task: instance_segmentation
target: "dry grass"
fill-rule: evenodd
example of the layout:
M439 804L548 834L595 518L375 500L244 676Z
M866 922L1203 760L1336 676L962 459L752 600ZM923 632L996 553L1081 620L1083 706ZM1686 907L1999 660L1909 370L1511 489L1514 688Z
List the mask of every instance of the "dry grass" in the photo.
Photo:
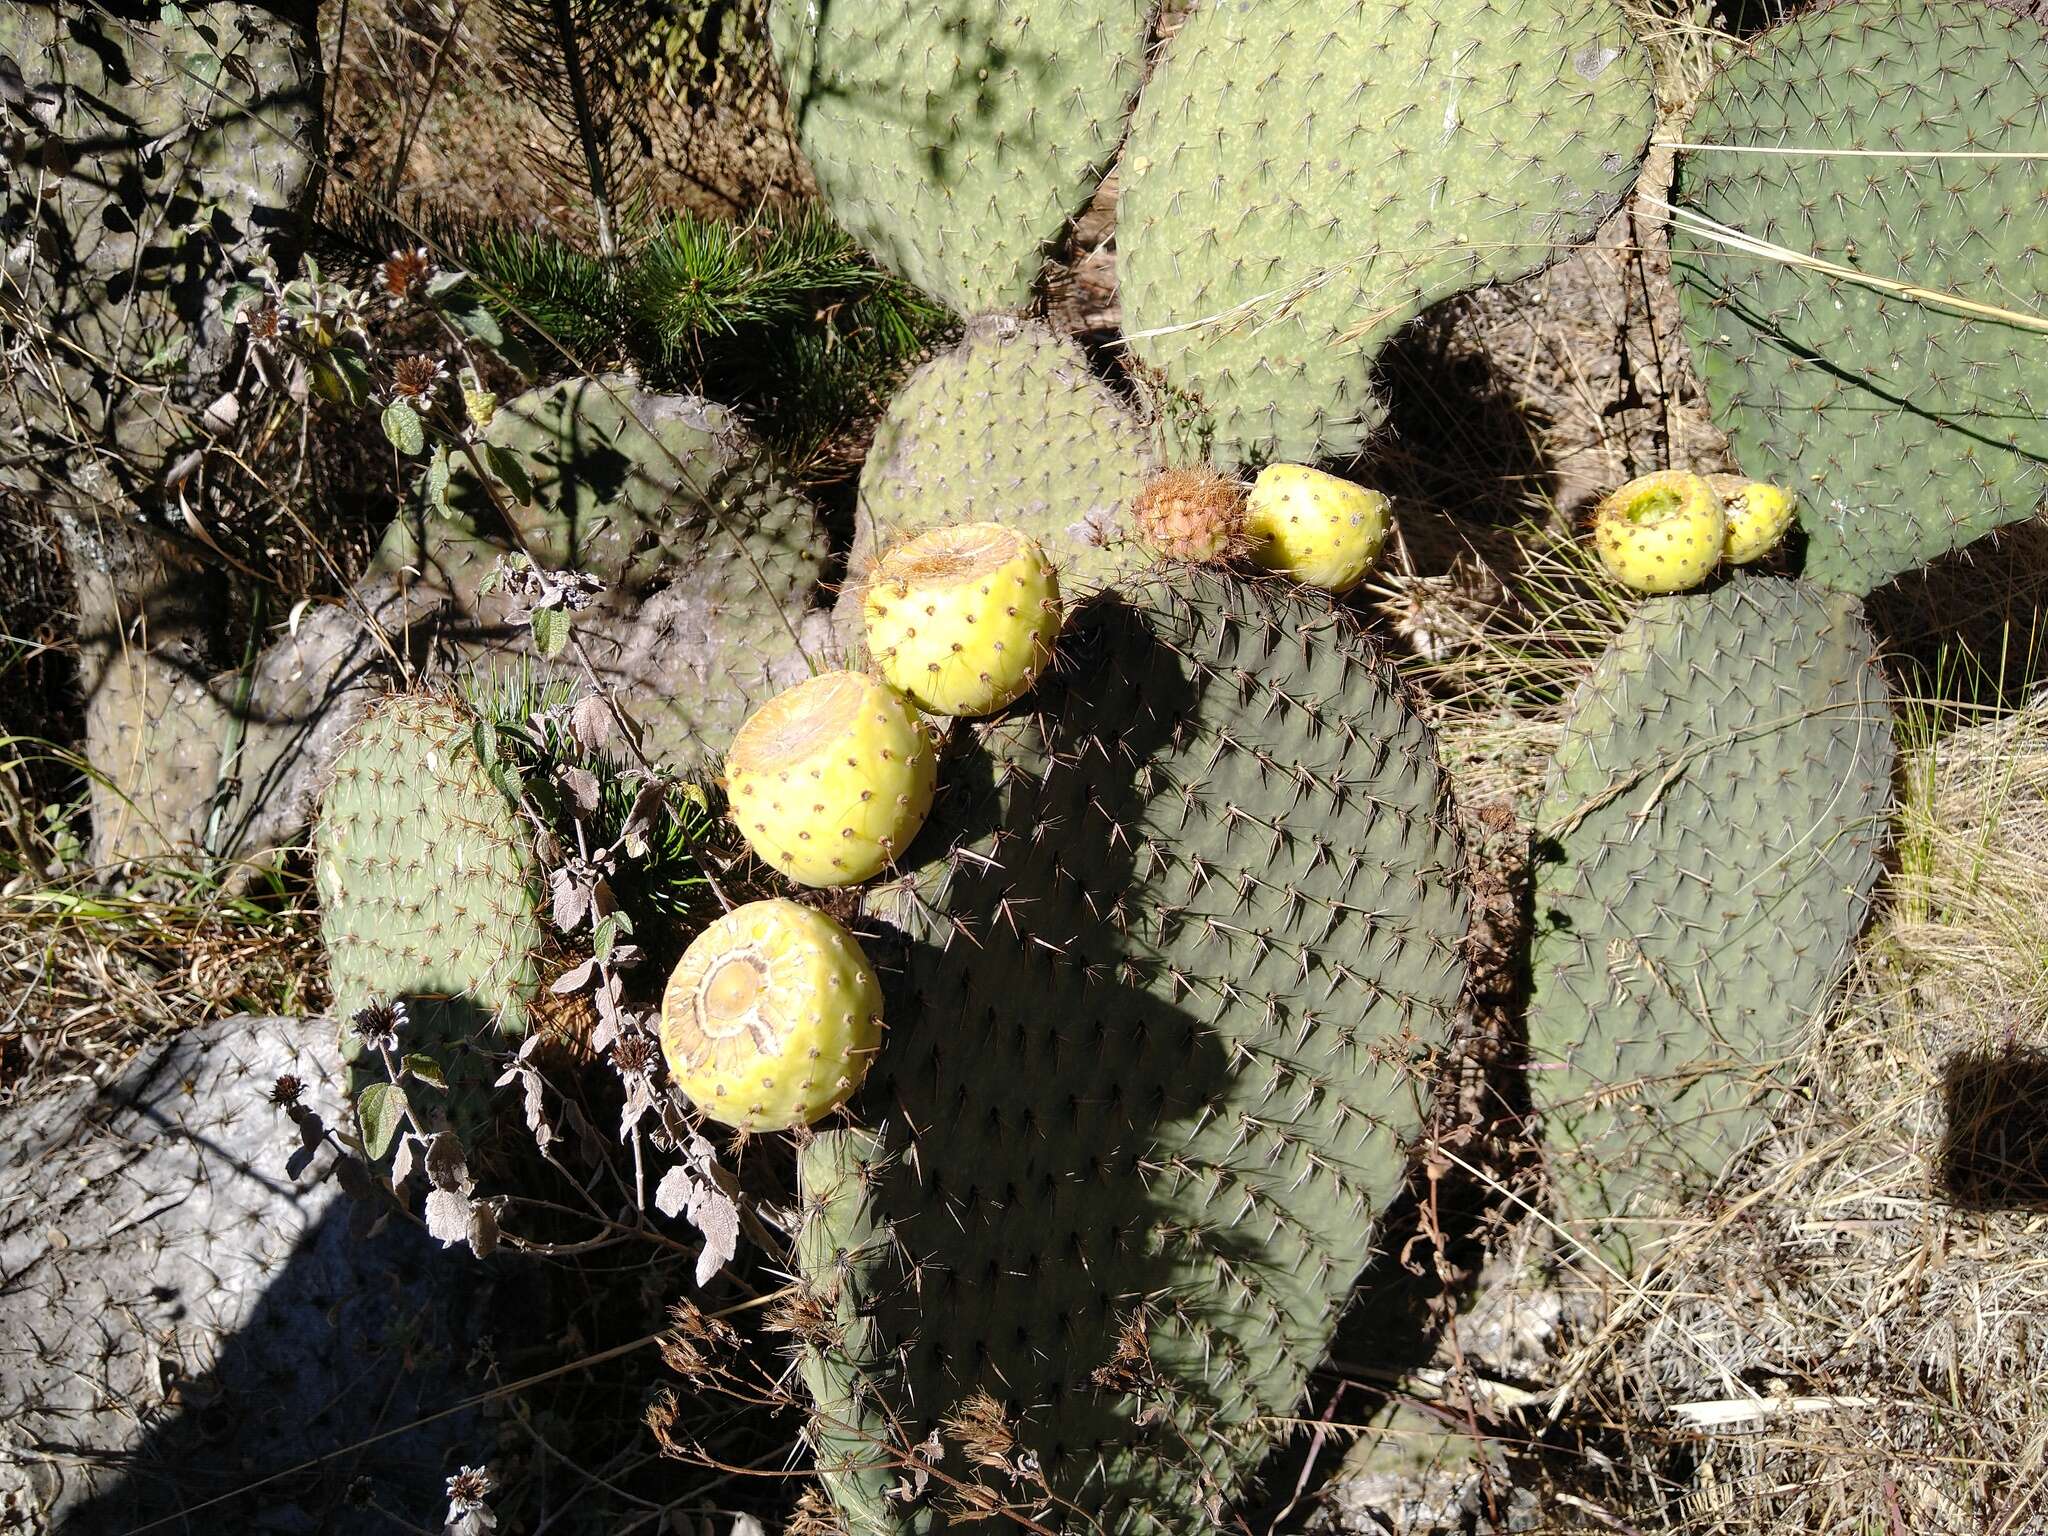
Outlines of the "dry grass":
M544 169L548 153L559 150L561 117L551 119L505 89L501 29L490 7L465 0L354 0L322 10L323 53L340 61L331 89L333 184L397 207L428 205L451 215L587 235L592 215L586 199L570 196ZM782 116L781 84L763 43L766 0L714 7L699 0L649 1L648 16L672 18L669 29L649 28L649 79L640 156L641 191L652 207L730 216L804 192L810 182ZM693 17L724 11L742 45L710 67L684 53Z
M0 855L0 1103L0 1108L78 1080L105 1083L142 1047L202 1022L242 1012L280 1016L316 1012L325 1002L324 962L315 934L317 915L304 888L265 879L255 895L230 893L213 880L159 880L136 892L108 891L87 870L65 871L60 850L44 843L30 862Z

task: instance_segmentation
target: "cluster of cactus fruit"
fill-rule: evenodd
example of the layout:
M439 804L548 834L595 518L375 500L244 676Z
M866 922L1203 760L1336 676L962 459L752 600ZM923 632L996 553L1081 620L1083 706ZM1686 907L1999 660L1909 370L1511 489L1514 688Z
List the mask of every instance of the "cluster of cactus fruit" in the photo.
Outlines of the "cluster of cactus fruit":
M1635 478L1603 499L1593 512L1593 543L1601 562L1617 581L1642 594L1668 594L1700 586L1721 564L1746 565L1759 561L1778 547L1793 523L1797 501L1785 488L1735 475L1703 475L1682 471L1663 471Z
M775 30L802 135L827 198L881 258L967 315L965 339L921 369L886 413L862 476L833 669L747 708L723 760L732 820L774 877L840 894L890 963L876 966L846 923L788 895L739 906L693 941L663 996L662 1044L675 1080L706 1117L755 1133L849 1119L801 1136L798 1277L830 1325L802 1346L819 1474L854 1532L932 1530L944 1512L896 1493L908 1454L966 1398L992 1392L1043 1470L1046 1496L1116 1533L1192 1530L1238 1496L1323 1353L1422 1123L1418 1060L1443 1041L1463 986L1462 856L1430 737L1344 603L1390 534L1387 498L1313 467L1350 450L1380 415L1367 386L1377 345L1434 296L1532 268L1601 219L1628 186L1651 123L1648 53L1601 2L1207 4L1185 20L1132 108L1148 29L1133 0L825 7L775 0ZM1730 229L1812 250L1934 255L1965 296L1965 259L1999 272L2004 311L2039 314L2048 274L2001 257L2012 162L1918 168L1943 205L1985 215L1966 236L1844 191L1858 162L1707 150L1681 158L1678 244L1688 326L1742 460L1774 480L1661 473L1619 489L1594 514L1594 552L1644 602L1576 694L1538 811L1528 1060L1562 1220L1586 1252L1624 1270L1648 1259L1640 1220L1718 1176L1769 1116L1770 1089L1837 980L1876 886L1890 794L1891 712L1858 600L1872 583L2038 500L2041 365L1983 312L1943 310L1842 267L1769 269ZM1754 147L1791 135L1844 149L1996 145L2041 118L2048 64L2038 23L1986 4L1847 0L1780 29L1711 85L1695 137ZM378 814L459 800L472 838L482 789L379 768L373 731L329 808L322 846L338 987L447 903L468 918L486 898L446 879L423 899ZM1025 307L1043 255L1111 152L1128 111L1120 250L1137 407ZM789 610L816 581L816 524L802 525L797 579L718 588L745 624L750 662L803 654ZM530 972L487 951L435 980L507 1019ZM1955 361L1932 415L1908 410L1894 372L1906 347ZM1864 401L1888 401L1917 483L1886 478ZM525 912L526 863L491 842L492 903ZM1802 579L1750 572L1803 518ZM694 722L730 729L729 690L690 704ZM350 910L355 881L382 903L373 944Z

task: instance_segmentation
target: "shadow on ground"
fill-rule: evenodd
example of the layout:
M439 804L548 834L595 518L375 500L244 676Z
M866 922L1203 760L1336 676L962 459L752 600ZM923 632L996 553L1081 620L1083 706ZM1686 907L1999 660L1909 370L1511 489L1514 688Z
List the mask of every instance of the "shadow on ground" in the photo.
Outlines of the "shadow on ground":
M1975 1210L2048 1212L2048 1051L2015 1050L2003 1053L1969 1052L1949 1061L1943 1074L1944 1135L1938 1174L1941 1190L1957 1205Z

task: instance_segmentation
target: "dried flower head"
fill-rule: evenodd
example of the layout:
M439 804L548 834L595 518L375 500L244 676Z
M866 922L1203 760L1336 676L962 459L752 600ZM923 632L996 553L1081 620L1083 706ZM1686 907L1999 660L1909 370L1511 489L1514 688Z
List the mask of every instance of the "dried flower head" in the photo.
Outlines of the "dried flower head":
M415 354L401 359L393 366L392 393L394 397L423 403L431 399L439 384L448 378L447 370L442 360Z
M354 1034L365 1049L381 1053L395 1051L398 1047L398 1036L409 1024L407 1006L402 1000L388 1003L374 1003L358 1011L351 1021Z
M1090 1372L1090 1381L1105 1392L1142 1394L1157 1383L1157 1373L1149 1351L1147 1320L1141 1308L1125 1316L1119 1326L1117 1341L1111 1358Z
M263 342L275 342L281 340L290 326L289 316L282 310L274 296L267 295L242 306L235 316L236 323L246 327L252 340Z
M494 1513L487 1501L494 1490L494 1482L487 1468L464 1466L446 1482L449 1505L445 1529L456 1536L473 1536L498 1528Z
M447 1480L446 1489L451 1505L451 1519L459 1512L464 1512L487 1501L494 1488L494 1483L487 1468L465 1466Z
M644 1034L630 1033L620 1037L611 1047L611 1057L614 1068L625 1078L645 1078L653 1069L658 1057L654 1042Z
M984 1390L977 1389L955 1405L941 1420L945 1435L959 1445L972 1465L1007 1469L1009 1456L1016 1444L1016 1437L1000 1403Z
M287 1073L276 1078L269 1095L269 1103L280 1108L289 1108L297 1105L305 1093L305 1083L295 1075Z
M393 307L398 307L420 298L436 269L425 247L396 251L376 269L377 284Z
M952 1489L949 1497L941 1501L938 1507L941 1517L950 1525L967 1525L985 1522L996 1518L1005 1509L1005 1500L994 1490L981 1483L964 1483Z
M645 1421L662 1453L671 1458L688 1460L693 1456L694 1444L684 1436L679 1427L684 1418L679 1397L672 1389L663 1388L655 1394L644 1415Z
M812 1487L804 1489L784 1527L785 1536L836 1536L843 1528L832 1510L828 1500L818 1488Z
M670 1327L661 1334L659 1347L664 1361L675 1372L700 1387L716 1379L725 1370L714 1356L737 1346L738 1336L729 1325L708 1316L687 1301L677 1301L670 1308Z

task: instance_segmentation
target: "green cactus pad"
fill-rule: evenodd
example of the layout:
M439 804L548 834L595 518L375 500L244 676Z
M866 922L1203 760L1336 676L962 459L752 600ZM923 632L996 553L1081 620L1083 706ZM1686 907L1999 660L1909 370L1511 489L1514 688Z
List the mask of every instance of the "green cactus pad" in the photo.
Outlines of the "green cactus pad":
M650 754L681 770L721 754L731 732L757 703L810 674L806 656L826 639L826 619L809 611L824 564L825 538L816 512L779 474L726 408L694 397L647 395L622 378L572 380L530 393L500 407L485 436L517 457L533 481L533 504L511 508L517 540L467 469L452 477L446 513L423 507L395 521L376 560L380 572L412 571L443 592L469 624L463 647L475 657L527 648L524 632L505 598L478 595L479 582L517 544L546 569L577 569L599 577L607 589L574 625L595 670L644 729Z
M1687 136L1704 144L1796 150L1788 154L1700 150L1680 157L1672 256L1683 316L1712 410L1746 472L1796 489L1807 539L1806 578L1858 594L2039 508L2048 489L2048 264L2041 256L2048 134L2048 28L2018 11L1984 3L1846 0L1777 28L1715 78ZM1882 289L1883 281L2031 318L2021 322ZM1708 222L1783 251L1751 255L1710 232ZM2033 159L1973 158L1977 153L2040 151ZM1956 152L1955 160L1893 155L1900 151Z
M900 948L868 938L886 984L890 1038L854 1110L871 1127L820 1134L802 1152L801 1271L838 1332L803 1363L819 1411L812 1435L827 1482L855 1532L930 1530L942 1523L943 1491L907 1510L880 1497L899 1474L874 1464L873 1443L915 1444L974 1391L987 1391L1013 1416L1055 1489L1111 1533L1203 1530L1239 1493L1323 1355L1421 1122L1420 1056L1443 1039L1464 978L1462 864L1431 739L1348 615L1265 582L1196 572L1096 598L1072 619L1061 662L1020 710L967 736L921 846L938 850L924 867L870 893L869 913L904 937ZM956 1448L944 1468L967 1475Z
M771 0L770 25L802 148L836 217L886 266L965 316L1025 306L1049 247L1090 196L1121 135L1124 117L1139 85L1151 8L1146 0Z
M524 1035L540 977L542 880L530 832L502 785L509 768L484 765L475 715L452 701L425 695L395 695L383 701L358 725L334 766L314 832L322 939L329 961L333 1016L342 1026L342 1055L354 1064L362 1048L347 1022L368 1004L404 1001L410 1015L399 1050L434 1056L446 1082L441 1104L465 1136L482 1128L496 1071L490 1052L502 1037ZM350 1093L385 1076L367 1064L350 1072Z
M155 471L177 444L197 435L194 417L213 397L235 348L235 328L219 307L230 283L246 275L294 225L312 191L320 133L319 57L309 6L302 11L223 3L113 11L65 0L57 4L0 4L0 52L20 67L19 86L33 98L10 107L11 132L24 136L0 198L10 245L34 229L34 257L8 263L9 308L37 317L39 365L18 369L6 415L20 409L25 427L65 444L101 444L100 460L131 476L136 495L156 492Z
M973 323L957 348L925 365L905 384L880 425L861 476L847 592L842 599L841 630L858 633L860 584L885 549L938 526L995 521L1037 539L1058 569L1063 592L1075 597L1133 572L1151 560L1129 527L1129 507L1156 466L1148 432L1107 386L1092 374L1079 348L1037 323L991 318Z
M522 1034L537 981L540 881L530 830L478 752L473 715L453 702L429 696L395 695L381 702L358 727L335 763L315 831L323 941L329 956L334 1014L344 1019L373 1001L452 999L466 1013L510 1035Z
M1460 0L1419 8L1400 0L1261 0L1199 8L1174 37L1141 100L1120 166L1119 273L1126 331L1137 359L1159 373L1171 394L1194 397L1214 421L1208 454L1221 464L1274 459L1310 462L1349 455L1385 414L1368 383L1375 356L1391 335L1429 304L1464 289L1537 271L1594 230L1629 190L1654 119L1651 59L1609 0Z
M1529 1033L1530 1079L1561 1200L1574 1232L1626 1268L1655 1246L1657 1203L1699 1190L1770 1120L1769 1084L1837 982L1867 913L1886 833L1893 749L1888 693L1857 600L1778 578L1740 578L1712 593L1647 601L1576 694L1539 810Z

